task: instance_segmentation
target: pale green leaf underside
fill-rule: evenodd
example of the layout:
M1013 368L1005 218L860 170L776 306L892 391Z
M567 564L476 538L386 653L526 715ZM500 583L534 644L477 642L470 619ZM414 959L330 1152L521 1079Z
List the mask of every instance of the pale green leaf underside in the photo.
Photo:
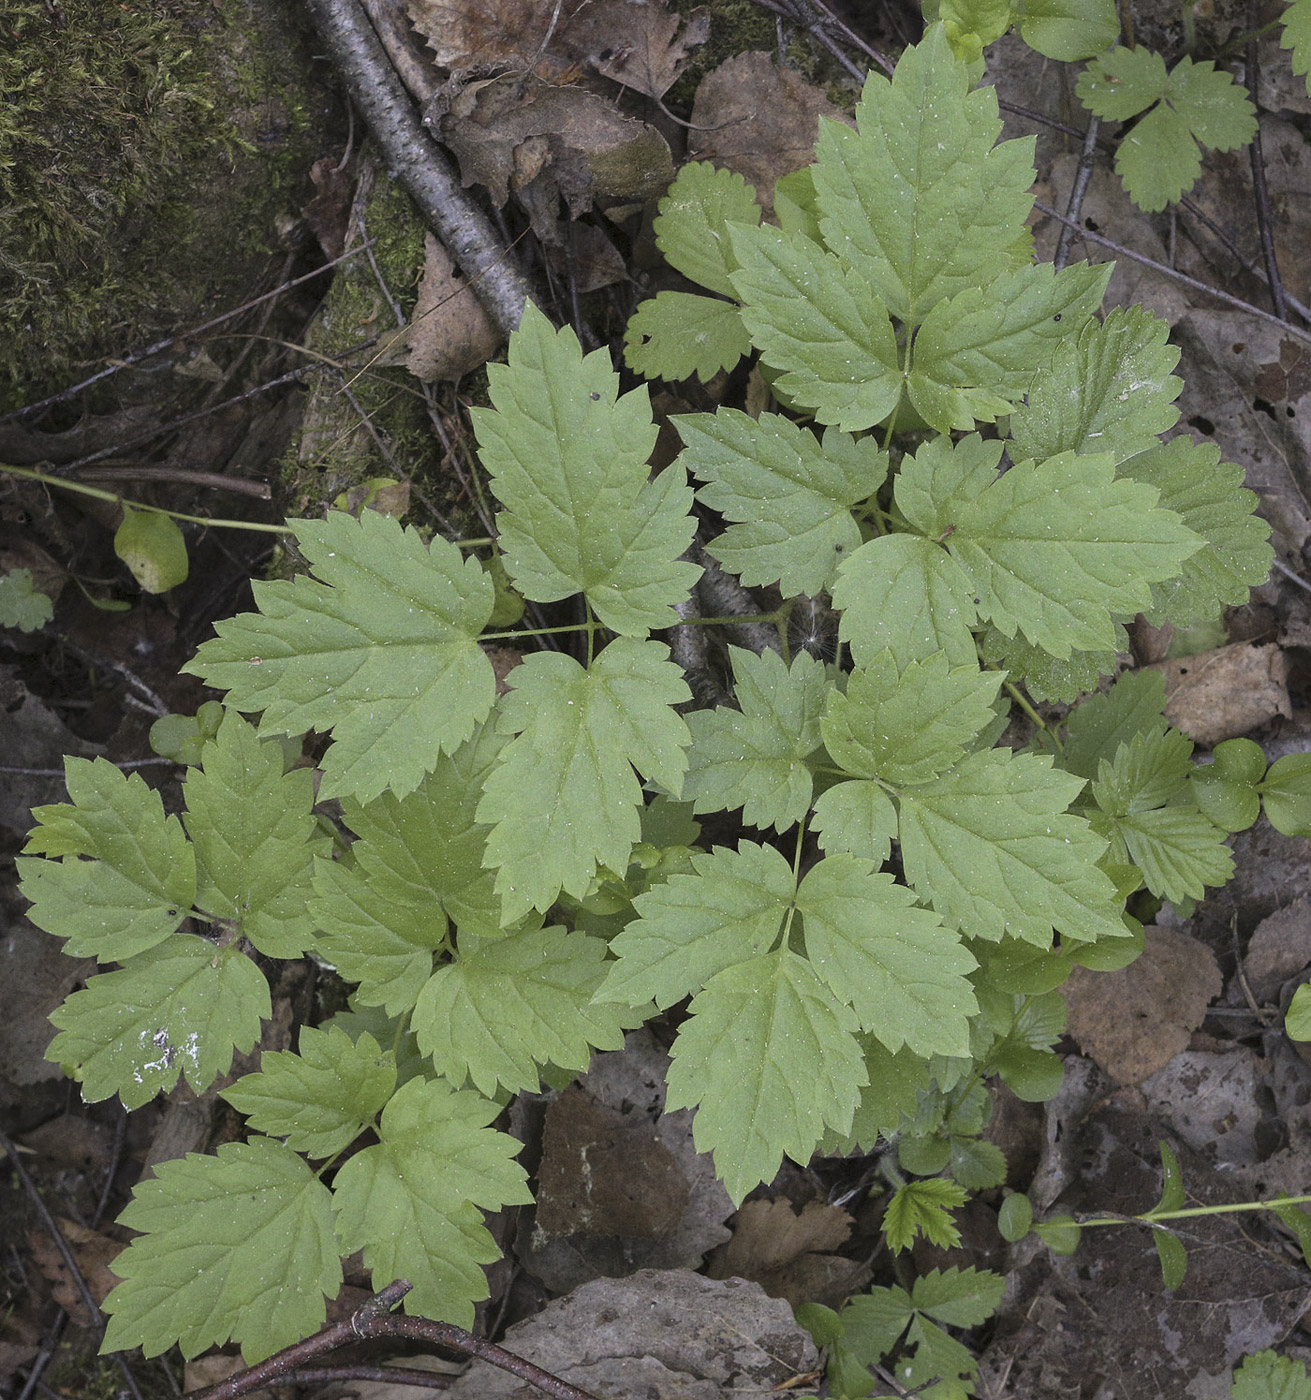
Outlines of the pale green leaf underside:
M383 1111L379 1143L354 1154L339 1171L333 1185L338 1235L346 1252L362 1249L376 1288L403 1276L415 1286L406 1299L407 1311L465 1327L473 1326L474 1303L488 1294L482 1266L500 1257L494 1241L482 1223L480 1210L531 1202L523 1170L512 1160L522 1144L486 1126L500 1111L496 1104L468 1091L456 1092L441 1082L412 1079L400 1088Z
M253 727L229 710L214 741L204 745L203 769L191 768L185 786L187 813L184 820L198 860L197 905L206 913L229 922L267 956L294 959L312 942L314 923L305 906L310 893L317 824L313 812L313 777L307 768L283 774L283 754L279 743L259 740Z
M338 1026L322 1030L305 1025L299 1032L297 1052L264 1052L257 1073L245 1075L220 1095L248 1118L250 1126L268 1136L282 1138L290 1148L316 1158L326 1158L345 1150L382 1109L395 1087L396 1071L392 1051L383 1052L374 1037L364 1032L355 1043Z
M234 1049L248 1052L260 1035L260 1020L272 1015L268 984L256 965L235 947L220 950L206 940L181 933L131 960L122 970L94 976L86 988L73 994L49 1018L60 1031L45 1054L82 1083L83 1098L92 1103L118 1093L127 1108L138 1108L161 1091L170 1090L184 1071L190 1087L198 1094L230 1067Z
M830 685L823 666L805 652L797 654L790 667L773 650L758 654L730 647L739 711L726 706L691 713L687 720L693 741L682 795L698 813L742 808L745 822L756 827L774 826L779 831L801 820L809 808L814 784L806 759L820 744L819 720Z
M710 290L731 297L735 293L729 276L736 266L726 228L730 222L756 226L763 216L753 188L736 172L717 168L707 162L690 162L683 166L661 202L653 226L658 246L669 263L689 279Z
M366 802L388 787L399 795L413 790L441 753L456 749L491 710L495 684L491 665L476 640L492 611L495 587L479 562L438 536L427 546L416 532L370 509L357 520L343 512L330 512L325 520L290 522L314 576L254 585L258 612L216 623L217 638L203 644L185 670L228 692L227 704L243 712L262 711L261 732L298 735L311 728L333 733L334 743L322 761L324 776L319 797L352 795Z
M494 408L472 411L481 459L504 510L498 515L499 549L516 587L528 599L547 603L583 593L605 625L620 634L640 636L676 621L673 606L684 599L700 573L698 567L679 560L693 536L692 494L681 471L672 468L649 481L648 459L657 439L645 386L619 397L619 379L604 348L585 357L572 329L557 331L531 304L511 339L508 365L489 365L489 392Z
M705 384L720 370L731 370L751 349L750 339L735 303L693 294L666 290L641 303L629 321L625 334L625 361L631 370L646 377L676 381L696 377Z
M139 774L126 775L107 760L65 759L66 782L72 802L34 808L35 826L24 850L64 860L19 859L23 895L34 903L27 916L40 928L68 940L65 950L72 956L95 956L102 961L120 961L160 944L174 933L196 899L195 859L178 819L165 816L159 793L149 789Z
M874 495L885 479L888 461L873 438L855 439L830 427L819 441L813 433L778 414L763 414L757 421L736 410L722 409L717 413L680 416L673 421L686 446L680 461L704 483L697 497L732 523L710 546L710 553L749 586L777 584L785 597L816 594L831 586L838 562L862 542L850 508Z
M177 1342L188 1359L233 1337L241 1339L243 1359L251 1365L317 1331L325 1317L324 1296L336 1297L342 1276L329 1192L295 1152L265 1137L242 1144L224 1144L212 1158L194 1154L158 1165L154 1179L139 1184L119 1223L144 1233L115 1258L112 1268L124 1281L110 1293L103 1306L112 1315L102 1349L112 1351L141 1346L147 1356L158 1355Z
M623 1029L616 1007L590 1004L606 973L604 941L553 926L493 941L462 940L459 959L438 969L420 993L412 1020L421 1050L431 1057L438 1072L457 1085L467 1076L483 1094L494 1095L498 1084L511 1093L539 1089L541 1068L548 1063L567 1070L586 1071L592 1051L622 1049Z
M1050 768L1048 759L994 750L968 755L953 771L925 786L906 789L900 796L900 836L907 879L924 899L967 936L996 941L1006 933L1043 947L1049 946L1053 929L1079 941L1119 935L1123 930L1111 883L1095 866L1106 847L1084 820L1065 811L1082 789L1082 780Z
M784 1155L805 1164L828 1128L845 1135L867 1075L855 1034L856 1016L825 986L809 963L784 948L719 972L693 1001L673 1047L667 1097L668 1108L696 1107L694 1134L698 1151L714 1153L716 1168L732 1200L739 1201L759 1182L772 1180Z
M497 868L496 889L503 902L503 921L511 921L533 908L545 911L562 890L581 898L599 866L623 872L640 831L641 788L633 767L677 795L686 766L687 726L671 707L691 698L686 683L662 644L619 638L606 647L588 671L561 653L536 653L510 673L511 693L501 700L500 732L518 733L487 780L476 817L494 826L487 843L486 864Z

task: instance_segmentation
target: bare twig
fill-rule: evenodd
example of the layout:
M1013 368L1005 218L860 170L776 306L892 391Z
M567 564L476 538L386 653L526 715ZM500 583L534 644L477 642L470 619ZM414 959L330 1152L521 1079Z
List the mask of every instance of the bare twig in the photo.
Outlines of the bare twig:
M43 768L8 765L0 765L0 772L8 775L64 778L65 772L64 768ZM115 766L124 772L146 767L167 765L178 766L176 760L160 757L115 762Z
M1089 121L1066 211L1068 221L1062 226L1053 260L1055 271L1063 270L1068 260L1070 244L1079 223L1082 206L1091 176L1096 152L1096 142L1099 129L1099 118L1094 114Z
M153 480L174 482L198 488L204 487L245 495L264 500L271 499L272 491L267 483L218 473L191 471L184 468L161 465L133 464L108 464L78 472L83 480Z
M426 131L379 38L356 0L305 0L352 99L386 159L408 189L424 217L460 267L496 325L507 334L517 328L532 289L501 243L489 218L468 196L445 156Z
M451 1349L470 1357L480 1358L527 1381L557 1400L595 1400L592 1396L527 1361L452 1324L398 1314L391 1311L413 1286L406 1280L397 1280L375 1295L349 1318L196 1395L192 1400L233 1400L252 1391L285 1382L288 1373L300 1371L306 1364L349 1343L363 1339L401 1337Z
M1264 262L1274 313L1281 320L1287 319L1283 290L1274 244L1271 211L1264 161L1257 95L1259 76L1259 47L1255 32L1259 26L1261 16L1258 0L1249 0L1247 14L1248 29L1254 32L1246 47L1245 60L1245 78L1248 92L1258 116L1255 133L1249 149L1258 226Z

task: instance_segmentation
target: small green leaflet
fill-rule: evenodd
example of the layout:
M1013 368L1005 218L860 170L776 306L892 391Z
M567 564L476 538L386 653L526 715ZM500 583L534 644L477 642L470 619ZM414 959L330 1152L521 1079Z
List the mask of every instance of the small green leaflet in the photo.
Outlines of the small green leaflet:
M1068 718L1068 733L1062 756L1062 766L1068 771L1088 780L1097 778L1101 760L1113 760L1122 745L1139 733L1163 734L1167 726L1163 713L1165 702L1164 679L1160 672L1144 669L1121 675L1106 695L1090 695L1081 702Z
M1160 492L1160 506L1175 512L1189 529L1204 541L1201 549L1184 560L1177 576L1152 583L1152 606L1144 612L1154 626L1170 620L1182 625L1196 618L1216 617L1225 607L1246 603L1252 589L1267 580L1274 555L1269 542L1270 525L1254 513L1257 494L1243 487L1244 469L1237 464L1219 461L1220 449L1212 443L1196 444L1184 435L1128 458L1119 465L1118 474L1154 487Z
M922 661L911 661L900 674L892 651L884 651L850 674L845 694L835 688L828 691L825 714L820 726L827 751L840 766L857 778L880 778L894 787L928 781L957 763L966 747L993 717L992 706L1003 678L999 673L982 673L976 665L949 669L945 653L938 652Z
M827 1155L846 1155L856 1150L871 1152L876 1150L881 1135L890 1135L915 1114L919 1092L928 1090L930 1083L929 1063L906 1046L894 1053L890 1051L873 1034L863 1034L857 1038L863 1050L869 1083L861 1091L860 1102L854 1114L850 1136L846 1139L826 1142L821 1150Z
M311 728L333 733L334 742L322 761L321 798L350 795L367 802L388 787L400 796L414 789L443 752L455 750L490 711L496 693L492 666L476 641L494 605L494 585L476 558L464 558L456 547L438 536L426 546L416 531L369 509L358 518L330 511L325 520L289 522L313 572L289 582L255 583L256 612L216 624L217 638L203 644L185 670L228 692L227 705L243 712L262 711L261 733L299 735Z
M96 956L101 962L122 961L168 940L191 910L196 894L195 858L178 818L164 815L161 798L138 774L126 775L106 759L87 760L69 756L65 761L66 782L72 802L34 808L37 826L29 836L25 851L63 860L22 858L17 862L24 896L34 903L28 917L40 928L68 940L65 951L74 956Z
M1020 33L1027 45L1046 57L1063 62L1073 62L1091 58L1105 50L1119 36L1120 24L1115 0L1020 0Z
M245 1363L253 1364L317 1331L325 1318L324 1296L335 1297L343 1280L329 1192L294 1151L264 1137L245 1144L224 1144L212 1158L194 1154L158 1165L154 1179L139 1184L118 1223L144 1233L113 1260L112 1270L123 1279L103 1304L111 1318L101 1350L112 1351L141 1346L148 1357L160 1354L176 1342L187 1359L239 1336Z
M1286 836L1311 836L1311 754L1286 754L1272 764L1261 786L1264 811L1272 826Z
M830 587L840 560L861 545L861 535L850 508L876 494L886 477L888 460L873 438L855 439L830 427L822 439L780 414L764 414L756 421L738 410L722 409L717 413L679 416L672 421L687 447L679 461L704 483L697 498L733 523L710 545L709 552L748 586L777 584L784 597L816 594Z
M396 1086L394 1054L382 1051L374 1037L364 1032L355 1043L338 1026L323 1030L304 1025L299 1031L298 1052L263 1052L259 1071L244 1076L220 1095L248 1118L251 1127L269 1136L282 1138L289 1148L316 1158L328 1158L346 1149L383 1108Z
M860 265L844 264L800 234L789 235L767 225L752 230L736 224L732 228L734 252L740 266L732 279L742 305L742 319L768 365L781 372L775 388L813 411L818 421L853 432L876 426L895 409L901 397L903 379L895 333L887 311Z
M878 782L858 780L840 782L825 791L815 802L811 816L811 824L817 834L820 847L828 854L844 851L872 861L878 867L888 859L891 842L897 835L897 813L887 793Z
M1066 812L1083 787L1083 780L1050 768L1050 759L998 749L967 755L956 768L930 783L900 793L900 837L907 880L945 919L969 936L995 941L1007 933L1042 947L1049 947L1053 928L1078 941L1122 936L1125 932L1111 881L1095 867L1106 846L1084 819Z
M406 1299L407 1311L468 1328L474 1324L474 1303L488 1294L482 1266L499 1258L499 1251L482 1222L480 1208L493 1211L505 1205L532 1203L523 1169L512 1160L522 1144L487 1126L501 1111L497 1104L469 1091L456 1091L440 1081L412 1079L399 1089L382 1113L379 1143L355 1154L339 1169L332 1189L339 1238L345 1253L362 1249L376 1287L401 1277L415 1285Z
M306 768L283 774L283 753L279 743L259 740L255 730L234 712L227 712L215 739L203 747L203 769L191 768L185 784L187 811L184 821L196 855L198 871L197 906L210 916L236 928L264 954L280 958L295 958L313 942L314 922L305 906L310 893L315 848L326 844L317 839L312 773Z
M509 922L534 908L546 911L562 890L582 898L599 866L623 872L640 831L641 788L633 767L676 795L684 778L689 732L672 707L691 698L687 685L662 644L619 638L606 647L588 671L561 653L534 653L510 673L511 692L500 701L500 732L517 734L488 778L476 819L495 825L487 842L486 865L499 868L495 887L503 902L503 922Z
M716 168L707 162L691 162L683 166L659 205L659 213L653 225L658 247L670 264L685 276L712 291L731 297L736 295L729 275L737 268L727 230L731 222L757 226L763 216L753 188L738 173Z
M1293 72L1307 79L1308 91L1311 95L1311 77L1307 77L1311 69L1311 0L1294 0L1282 14L1283 33L1280 40L1280 47L1292 50L1290 64Z
M120 971L98 974L50 1015L59 1032L45 1054L81 1083L84 1100L94 1103L117 1093L127 1109L140 1107L160 1092L171 1089L184 1071L189 1085L198 1095L231 1066L233 1050L248 1052L259 1038L261 1019L272 1015L268 984L257 966L234 946L220 949L200 937L178 934L129 960Z
M25 632L37 631L53 618L53 603L49 596L34 586L32 573L29 569L21 568L8 571L0 576L0 627L15 627Z
M177 521L161 511L139 509L123 502L123 519L114 537L114 552L127 567L142 590L151 593L163 593L185 581L189 572L189 563L185 540Z
M960 1242L960 1234L949 1211L963 1205L968 1197L965 1190L954 1182L939 1177L908 1182L896 1191L888 1205L884 1219L884 1233L890 1248L896 1254L911 1246L917 1233L922 1233L930 1243L945 1248L955 1247Z
M1164 59L1153 50L1117 48L1108 56L1094 60L1079 77L1076 93L1087 108L1101 118L1124 122L1152 108L1122 140L1114 162L1131 198L1146 212L1155 212L1178 200L1194 183L1202 171L1198 144L1225 152L1246 145L1256 132L1256 114L1245 92L1227 72L1216 70L1213 61L1195 62L1186 55L1167 76Z
M831 684L822 664L804 652L798 653L789 667L775 651L756 654L740 648L730 648L740 711L725 706L691 713L687 718L693 741L682 795L697 813L742 808L744 820L750 825L781 830L800 822L810 807L813 789L812 774L805 761L820 745L820 715Z
M739 1203L754 1186L775 1177L783 1156L806 1163L828 1128L846 1134L866 1076L863 1059L853 1033L858 1028L854 1013L832 994L807 961L783 948L718 972L691 1004L691 1016L678 1031L668 1075L667 1107L697 1108L693 1132L698 1151L714 1153L717 1170L731 1198Z
M1230 1400L1311 1400L1311 1380L1303 1363L1290 1357L1281 1357L1272 1350L1265 1350L1246 1357L1235 1372Z
M1033 138L994 144L1002 131L994 89L985 86L970 92L969 68L955 59L942 25L934 25L919 45L905 50L890 81L871 73L857 110L858 133L834 121L821 120L813 175L823 236L828 248L846 250L877 298L897 319L916 327L935 305L970 288L987 286L1027 258L1019 241L1031 205Z
M695 376L705 384L720 370L731 370L751 349L751 341L736 304L704 296L667 290L641 303L628 324L625 334L625 360L631 370L646 377L680 381Z
M1081 694L1096 690L1100 676L1114 674L1118 667L1116 652L1131 649L1127 635L1122 636L1122 625L1117 621L1115 649L1091 651L1072 649L1068 657L1060 660L1030 643L1021 632L1008 638L990 623L978 638L980 658L986 667L1004 669L1008 675L1022 680L1031 698L1037 700L1052 700L1067 704L1074 702Z
M1223 741L1214 747L1212 765L1194 767L1189 776L1191 791L1201 811L1222 830L1230 833L1246 830L1254 824L1260 813L1259 785L1265 775L1267 766L1263 750L1253 740L1238 738Z
M619 397L619 379L605 347L585 357L572 329L554 330L547 318L531 304L511 339L507 365L489 365L489 392L494 408L471 411L482 462L505 509L498 515L499 547L515 587L528 599L550 603L582 592L602 622L616 633L641 637L677 621L672 607L685 599L701 570L679 559L693 537L692 494L681 469L671 468L649 481L648 459L657 439L645 386Z
M1103 322L1089 319L1076 337L1064 339L1047 368L1033 378L1027 401L1011 417L1011 454L1016 459L1045 460L1065 451L1110 453L1114 462L1158 446L1158 435L1172 428L1180 416L1175 403L1183 382L1171 373L1179 361L1179 349L1166 343L1170 324L1140 306L1111 309Z
M586 1071L592 1050L621 1050L624 1026L633 1022L613 1005L591 1005L592 997L606 975L605 941L555 926L491 941L462 936L457 960L436 970L417 999L412 1022L421 1050L431 1057L439 1074L456 1085L467 1076L482 1093L492 1097L500 1086L511 1094L539 1089L541 1067L549 1063L567 1071Z

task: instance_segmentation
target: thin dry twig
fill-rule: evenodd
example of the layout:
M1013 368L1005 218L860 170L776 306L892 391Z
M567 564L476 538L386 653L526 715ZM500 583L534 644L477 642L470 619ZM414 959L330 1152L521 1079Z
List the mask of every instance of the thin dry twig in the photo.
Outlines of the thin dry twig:
M1068 261L1070 245L1079 222L1082 206L1091 177L1096 151L1096 142L1100 124L1098 116L1093 115L1089 121L1066 210L1067 222L1062 226L1052 264L1057 272L1062 270Z
M1283 288L1274 247L1272 218L1263 152L1259 115L1256 130L1249 149L1249 158L1253 179L1253 188L1263 259L1274 312L1282 320L1286 319ZM1259 77L1259 47L1256 35L1261 21L1259 0L1248 0L1247 25L1253 36L1245 48L1245 76L1248 93L1256 110Z

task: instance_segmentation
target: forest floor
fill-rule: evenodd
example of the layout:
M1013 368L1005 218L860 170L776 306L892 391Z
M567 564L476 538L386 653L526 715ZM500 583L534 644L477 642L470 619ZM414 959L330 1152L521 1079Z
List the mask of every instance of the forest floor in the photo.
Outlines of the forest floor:
M252 607L250 581L290 567L275 534L205 522L268 526L329 507L382 509L448 535L493 532L468 424L502 340L394 186L331 84L302 105L294 179L279 169L280 217L254 232L263 251L242 267L247 293L214 301L217 271L196 255L194 296L154 306L152 337L60 352L0 400L0 485L0 573L27 568L55 606L39 630L0 629L0 1124L23 1171L0 1171L0 1396L169 1395L210 1383L240 1366L237 1357L95 1360L98 1316L124 1236L112 1221L153 1164L230 1139L240 1123L214 1096L181 1089L128 1115L116 1101L88 1105L45 1055L50 1014L89 968L25 920L13 866L38 805L63 800L62 756L99 756L139 769L177 810L181 768L151 753L151 724L214 698L181 669L217 620ZM610 5L593 30L544 34L532 0L413 1L409 12L435 42L408 51L437 129L480 196L487 192L556 322L621 355L624 325L641 298L677 282L653 245L652 202L681 163L701 158L743 173L767 203L775 180L809 161L819 116L848 119L870 49L893 53L916 36L906 15L849 2L822 33L749 4L714 4L681 20L660 4ZM813 1355L757 1294L724 1303L725 1279L756 1280L773 1299L832 1305L894 1275L877 1247L882 1197L865 1160L792 1165L737 1212L692 1144L688 1115L662 1111L667 1044L657 1023L567 1089L521 1102L513 1118L538 1184L536 1208L496 1222L508 1259L495 1267L480 1324L495 1337L557 1298L552 1335L581 1355L610 1318L660 1309L661 1328L615 1340L610 1357L657 1358L685 1387L652 1380L649 1394L710 1395L819 1385ZM1305 347L1311 297L1311 100L1271 36L1259 45L1266 215L1259 217L1247 152L1211 154L1186 202L1154 215L1134 207L1113 171L1106 133L1078 202L1071 258L1118 259L1107 305L1144 304L1170 321L1181 354L1182 426L1246 469L1284 568L1203 636L1178 640L1137 626L1130 665L1166 665L1175 721L1203 745L1247 734L1274 757L1311 750L1311 360ZM1049 1105L1023 1104L998 1088L990 1135L1007 1153L1010 1186L1065 1209L1141 1212L1158 1198L1161 1139L1179 1153L1191 1204L1243 1200L1311 1188L1311 1061L1284 1036L1282 1010L1311 967L1311 842L1281 836L1263 821L1232 840L1236 877L1185 916L1164 906L1138 963L1070 984L1065 1087ZM1005 1246L996 1228L997 1193L982 1193L963 1213L960 1249L915 1251L918 1268L966 1264L1010 1273L1010 1287L995 1323L971 1336L985 1397L1223 1400L1237 1359L1269 1346L1311 1360L1311 1280L1291 1235L1255 1215L1197 1221L1184 1236L1193 1262L1184 1287L1167 1293L1147 1231L1093 1230L1071 1259ZM1041 205L1069 209L1088 117L1074 96L1075 67L1043 60L1011 34L987 52L1009 137L1034 135ZM143 590L114 551L118 494L186 514L187 579L160 593ZM549 88L536 128L464 120L478 94L440 85L449 71L532 63ZM322 976L308 963L283 973L263 1049L293 1045L297 1027L325 1016ZM665 386L652 396L660 416L749 401L746 373ZM278 1393L389 1399L418 1391L357 1380ZM1276 317L1260 269L1263 218L1284 279L1285 309ZM699 1319L719 1307L740 1351L718 1363ZM1174 13L1143 10L1138 32L1169 50ZM1033 221L1039 257L1052 257L1063 225L1039 213ZM581 1163L614 1187L579 1206ZM288 68L312 73L314 41L302 31ZM256 154L286 137L267 111ZM42 476L97 487L101 499L58 489ZM1208 43L1237 28L1217 4ZM292 11L292 0L243 0L247 7ZM339 1311L368 1295L356 1277Z

